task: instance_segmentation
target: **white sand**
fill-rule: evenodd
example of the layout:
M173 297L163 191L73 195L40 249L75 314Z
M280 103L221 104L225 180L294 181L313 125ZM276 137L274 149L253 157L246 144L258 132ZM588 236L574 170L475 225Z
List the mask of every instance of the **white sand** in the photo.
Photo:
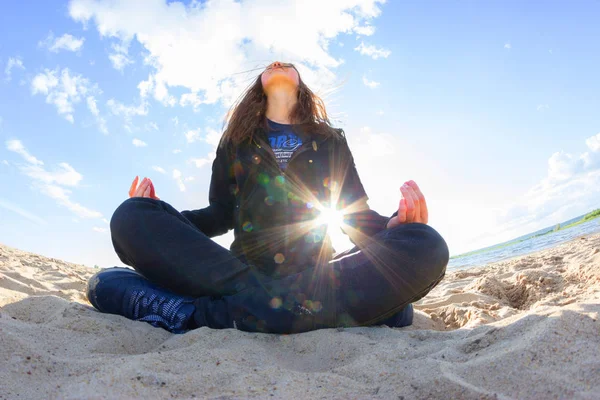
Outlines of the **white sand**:
M273 335L201 328L183 335L174 335L145 323L96 312L85 299L86 280L96 270L0 246L0 399L200 398L237 398L418 399L441 398L481 399L578 399L600 399L600 234L581 238L549 250L483 267L451 273L430 294L416 305L415 325L407 328L370 327L323 330L293 335Z

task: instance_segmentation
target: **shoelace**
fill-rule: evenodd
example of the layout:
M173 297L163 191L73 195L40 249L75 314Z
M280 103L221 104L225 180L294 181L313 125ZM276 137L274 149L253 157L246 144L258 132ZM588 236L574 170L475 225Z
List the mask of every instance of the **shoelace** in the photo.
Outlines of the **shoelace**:
M184 313L178 313L184 300L180 298L169 298L155 294L145 297L146 290L136 291L134 290L130 296L129 305L129 309L133 311L133 319L135 320L148 322L155 327L161 327L169 329L170 331L179 330L182 328L187 317Z

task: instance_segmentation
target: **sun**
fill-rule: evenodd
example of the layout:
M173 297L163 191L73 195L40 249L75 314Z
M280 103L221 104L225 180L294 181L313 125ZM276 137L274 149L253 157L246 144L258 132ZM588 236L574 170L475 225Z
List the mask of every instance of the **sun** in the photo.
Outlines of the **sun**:
M345 214L343 210L339 210L335 208L325 207L320 209L320 215L316 218L315 223L317 225L327 225L327 233L331 240L333 247L338 251L343 250L351 244L349 240L342 230L345 224L344 219Z
M338 210L334 208L323 208L316 222L319 225L325 224L328 226L328 230L335 229L339 229L342 227L344 214L341 210Z

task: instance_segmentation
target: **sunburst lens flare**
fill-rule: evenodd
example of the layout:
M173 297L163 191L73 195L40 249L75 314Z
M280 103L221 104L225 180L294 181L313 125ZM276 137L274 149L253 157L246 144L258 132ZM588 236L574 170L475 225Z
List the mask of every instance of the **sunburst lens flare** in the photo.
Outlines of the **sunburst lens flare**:
M326 224L329 232L336 231L340 229L343 225L344 215L343 211L331 208L323 208L319 216L316 221L317 225Z

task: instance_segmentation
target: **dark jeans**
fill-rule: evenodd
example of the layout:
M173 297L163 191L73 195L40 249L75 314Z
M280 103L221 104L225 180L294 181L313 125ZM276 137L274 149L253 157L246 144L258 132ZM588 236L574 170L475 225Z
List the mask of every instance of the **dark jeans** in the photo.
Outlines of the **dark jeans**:
M430 226L418 223L406 224L379 232L362 250L356 247L337 256L326 266L309 266L301 272L281 278L275 278L261 274L257 269L210 239L174 208L163 201L146 198L130 198L117 208L110 223L113 244L119 258L149 280L177 294L196 297L195 325L216 328L236 328L241 330L276 333L294 333L323 328L380 324L406 317L399 314L408 310L412 319L411 303L423 297L443 278L449 257L447 245L441 236Z

